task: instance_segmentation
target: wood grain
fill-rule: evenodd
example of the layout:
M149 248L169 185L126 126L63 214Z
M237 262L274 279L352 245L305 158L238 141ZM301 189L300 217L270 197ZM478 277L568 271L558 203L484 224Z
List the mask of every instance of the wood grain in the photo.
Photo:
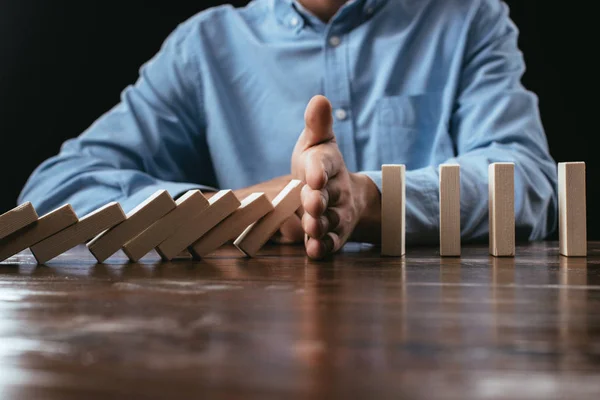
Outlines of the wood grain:
M273 210L256 222L245 229L234 241L234 245L244 254L249 257L255 257L259 251L276 232L287 219L298 210L301 204L300 194L303 186L302 182L298 180L291 180L289 184L272 200Z
M515 231L514 192L514 163L508 162L491 163L488 170L489 174L489 251L492 256L498 256L511 257L515 255Z
M440 235L440 256L460 256L461 252L461 230L460 187L460 165L453 165L445 164L439 166L439 203L440 221L439 225Z
M0 262L34 245L66 228L76 223L78 219L71 205L67 204L42 216L35 222L1 240L0 241Z
M195 189L188 191L176 200L176 208L171 211L162 217L145 230L125 244L122 249L132 262L136 262L146 255L172 235L185 223L208 208L209 203L200 190Z
M166 190L158 190L128 213L125 220L119 224L101 233L97 236L87 243L87 247L99 263L103 262L119 250L124 245L128 242L176 207L176 203Z
M561 254L565 256L576 256L581 257L587 255L587 232L586 189L586 166L584 162L559 162L558 167L559 223L559 246Z
M405 207L405 165L397 165L387 164L382 166L382 201L381 210L382 214L381 219L381 255L397 257L405 255Z
M37 221L38 217L37 213L33 206L30 202L26 202L0 215L0 240L25 227Z
M32 246L30 250L40 264L45 263L78 245L86 242L103 231L112 227L125 220L126 216L118 202L110 202L104 206L84 216L74 224Z

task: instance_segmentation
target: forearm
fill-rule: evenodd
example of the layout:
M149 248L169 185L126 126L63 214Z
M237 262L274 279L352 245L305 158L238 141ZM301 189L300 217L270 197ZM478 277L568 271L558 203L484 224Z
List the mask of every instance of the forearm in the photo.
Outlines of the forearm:
M167 190L174 198L190 189L196 189L207 190L204 186L193 183L167 181L155 178L142 171L127 169L119 169L112 167L109 163L87 156L72 154L59 154L43 163L36 169L27 182L20 195L18 201L31 201L40 215L46 213L64 204L71 204L79 216L86 214L112 201L119 202L126 213L157 191L161 189Z

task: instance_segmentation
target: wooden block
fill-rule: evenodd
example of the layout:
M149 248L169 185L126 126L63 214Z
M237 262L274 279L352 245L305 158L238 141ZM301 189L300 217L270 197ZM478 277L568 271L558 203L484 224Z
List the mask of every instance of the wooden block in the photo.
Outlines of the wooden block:
M176 208L170 211L124 245L122 249L130 261L134 262L138 261L170 236L175 233L177 229L187 221L202 212L209 207L209 203L200 190L195 189L188 191L176 200Z
M166 190L159 190L127 214L127 219L121 223L102 233L90 241L87 246L90 251L99 263L103 262L108 258L115 253L126 243L139 234L160 218L176 207L176 203Z
M12 256L26 249L68 227L76 223L78 220L77 216L73 210L71 205L67 204L42 216L35 222L1 240L0 241L0 261L3 261Z
M234 241L234 245L241 251L249 257L253 257L276 232L283 223L300 207L301 203L300 195L303 185L300 180L293 180L272 200L273 210L253 224L247 227Z
M491 163L488 168L489 178L489 251L492 256L515 256L515 224L514 201L514 163L509 162L507 163Z
M101 232L114 226L125 220L126 216L118 202L110 202L104 206L84 216L76 223L68 227L32 246L30 249L37 261L42 264L78 245L86 242Z
M273 206L264 193L253 193L245 198L241 203L240 207L216 226L205 234L204 236L191 245L190 250L194 258L200 258L213 252L230 240L237 238L248 226L257 221L269 212L273 210Z
M405 165L384 164L382 167L382 184L381 225L382 229L381 236L381 255L386 256L405 256Z
M559 249L561 255L568 256L587 256L587 235L586 212L586 166L585 162L560 162L558 166L559 224Z
M15 232L37 221L38 217L37 213L33 206L30 202L26 202L0 215L0 240Z
M461 230L460 219L461 215L460 204L460 165L442 164L439 168L439 182L440 244L440 256L461 256Z
M241 204L235 195L232 190L222 190L213 195L209 200L209 207L199 214L193 217L188 218L186 222L178 228L176 232L160 244L156 249L163 260L171 260L192 244L229 215L235 211Z

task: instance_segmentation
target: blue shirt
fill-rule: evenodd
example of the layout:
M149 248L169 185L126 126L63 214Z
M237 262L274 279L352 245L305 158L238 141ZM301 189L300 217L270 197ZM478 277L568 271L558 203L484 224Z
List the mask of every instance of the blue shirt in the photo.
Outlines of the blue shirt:
M554 232L557 222L557 174L540 118L537 97L523 87L520 80L525 69L523 56L517 46L518 29L509 18L507 5L498 0L352 0L325 24L293 0L254 0L242 9L224 5L198 13L175 29L154 57L142 66L138 81L123 90L120 103L103 115L78 137L64 142L59 154L47 160L35 170L20 194L19 202L31 201L40 213L70 202L80 216L110 201L119 201L126 212L162 187L175 196L195 187L206 190L243 188L290 172L290 159L294 145L304 126L303 115L310 97L323 93L333 104L335 134L349 171L366 173L380 188L382 164L406 164L406 233L408 242L427 242L439 239L439 163L461 164L461 227L464 240L488 238L488 164L492 162L515 162L515 206L517 238L535 240Z

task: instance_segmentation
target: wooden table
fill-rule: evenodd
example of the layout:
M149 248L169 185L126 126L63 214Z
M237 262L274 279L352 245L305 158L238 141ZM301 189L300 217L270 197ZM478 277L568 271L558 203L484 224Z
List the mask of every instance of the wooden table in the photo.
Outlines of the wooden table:
M464 247L462 258L439 258L437 249L408 247L405 259L379 257L379 249L353 243L328 262L310 262L300 246L267 247L257 259L240 258L233 248L225 248L203 262L182 260L162 264L154 254L133 265L118 253L105 264L96 264L84 246L75 249L41 267L26 252L0 265L0 398L65 399L149 398L220 399L380 399L511 398L515 399L600 398L600 243L590 243L588 258L564 258L557 255L557 242L544 242L518 247L516 258L490 258L485 246Z

